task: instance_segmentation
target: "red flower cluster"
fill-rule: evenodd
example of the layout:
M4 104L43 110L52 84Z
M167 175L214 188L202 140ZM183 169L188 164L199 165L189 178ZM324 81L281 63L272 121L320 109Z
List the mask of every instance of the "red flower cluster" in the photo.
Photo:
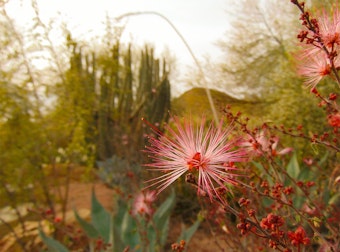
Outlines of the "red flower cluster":
M329 125L335 128L340 128L340 113L335 113L337 114L332 114L328 116L328 121Z
M292 245L297 247L298 246L303 244L304 245L308 245L310 242L310 240L307 236L306 238L306 233L303 227L299 226L296 230L295 232L288 231L288 237L290 240Z
M263 229L270 231L271 238L269 239L268 244L269 242L269 247L274 248L274 249L278 247L279 243L277 242L284 237L284 233L280 228L284 223L284 219L280 216L270 213L266 217L261 220L260 225Z
M179 252L181 252L185 250L185 248L186 242L183 240L182 239L179 243L175 243L171 245L171 247L172 251Z
M280 216L275 215L271 213L266 216L268 217L263 218L260 223L261 227L267 230L275 231L276 230L284 224L284 219Z

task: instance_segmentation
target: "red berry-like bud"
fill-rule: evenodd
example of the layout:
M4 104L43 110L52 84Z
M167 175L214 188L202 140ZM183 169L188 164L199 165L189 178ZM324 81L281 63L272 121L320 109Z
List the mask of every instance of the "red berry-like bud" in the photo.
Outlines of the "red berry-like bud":
M311 89L311 92L315 94L318 94L318 92L316 88L315 87Z
M333 93L329 94L329 100L332 100L333 101L337 99L337 94Z

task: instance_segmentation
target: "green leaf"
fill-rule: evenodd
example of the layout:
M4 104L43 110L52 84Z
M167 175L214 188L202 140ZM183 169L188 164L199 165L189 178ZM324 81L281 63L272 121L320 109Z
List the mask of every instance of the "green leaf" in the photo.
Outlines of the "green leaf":
M192 226L187 229L183 230L180 236L177 241L177 242L181 242L179 241L184 240L187 245L194 234L197 230L201 223L201 221L199 218Z
M89 223L82 218L81 218L77 212L78 211L74 211L75 216L79 224L80 224L82 228L85 232L87 236L91 238L95 238L99 237L99 234L95 227L90 223Z
M128 206L125 200L118 199L116 203L116 205L118 208L115 214L114 219L115 226L121 226L124 218L124 216L129 210L128 211Z
M339 205L340 201L340 193L337 193L333 195L329 200L328 204L331 205Z
M106 243L109 242L110 238L111 230L111 223L112 219L111 216L106 210L99 202L96 197L95 194L94 189L92 192L91 218L91 221L93 225L98 232L101 237L103 238Z
M318 163L318 166L323 166L324 165L326 161L328 161L329 152L326 152L325 154Z
M301 216L297 214L295 215L294 216L295 222L297 223L301 223Z
M314 227L319 228L321 223L322 222L320 218L316 217L313 217L309 220L311 220L314 226Z
M322 197L324 203L326 204L330 204L330 202L329 202L331 197L331 193L329 189L330 188L325 187L322 193L323 194Z
M303 181L312 180L313 176L311 175L315 174L311 172L311 169L307 168L305 168L301 170L299 174L298 179L299 180Z
M293 204L295 208L300 209L306 201L306 198L305 197L301 195L298 195L294 197L293 200Z
M117 211L114 216L113 225L113 229L112 233L113 237L113 245L114 243L113 251L123 251L126 246L126 244L124 241L123 237L125 236L125 232L127 232L122 227L125 214L128 212L128 207L125 201L120 199L116 201L116 206L118 207Z
M263 206L264 207L269 207L273 204L273 200L271 198L267 197L262 197L262 201L261 199Z
M257 162L253 161L251 163L257 168L259 175L262 179L266 179L271 186L273 183L272 178L269 176L268 176L265 168L262 163Z
M140 243L140 239L139 234L137 231L137 225L136 221L131 215L129 212L130 211L125 211L122 221L121 226L121 230L120 230L123 242L124 242L124 244L128 245L132 248L133 248Z
M154 226L150 224L148 227L148 231L147 235L149 242L149 247L148 252L154 252L157 245L157 230L155 230Z
M300 171L300 169L296 154L297 153L294 153L291 159L286 168L287 173L293 178L296 179L298 178Z
M49 251L52 252L69 252L69 250L63 245L58 241L50 237L46 236L46 235L39 227L39 235L44 243L47 245Z
M170 215L175 202L175 195L174 190L170 195L159 207L155 213L153 217L154 222L155 222L157 227L161 229L164 225L166 221L166 220Z
M252 165L253 163L258 169L261 174L264 173L264 168L262 164L258 162L252 161Z
M156 231L159 235L160 243L163 245L166 241L168 233L170 215L175 203L175 194L173 190L172 192L168 198L161 204L155 213L153 217L153 221L155 224L157 230Z
M122 251L127 245L135 251L139 251L135 248L141 243L139 233L138 233L136 220L131 215L127 203L123 200L118 200L117 205L118 209L114 217L114 231L115 235L114 236L115 240L114 241L117 246L115 251Z

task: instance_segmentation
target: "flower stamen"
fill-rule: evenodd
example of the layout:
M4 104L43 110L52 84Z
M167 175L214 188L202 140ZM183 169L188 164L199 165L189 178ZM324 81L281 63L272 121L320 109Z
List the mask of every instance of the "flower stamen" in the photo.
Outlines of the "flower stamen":
M195 168L197 170L199 170L199 168L201 160L201 154L200 152L196 152L195 154L190 161L187 162L189 172L190 171L191 171Z

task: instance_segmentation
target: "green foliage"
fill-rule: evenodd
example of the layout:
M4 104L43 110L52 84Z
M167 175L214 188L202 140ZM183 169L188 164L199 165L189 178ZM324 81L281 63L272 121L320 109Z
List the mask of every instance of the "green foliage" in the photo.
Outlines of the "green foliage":
M43 180L44 174L41 172L43 164L48 162L52 151L42 118L42 112L44 108L41 103L42 93L42 85L38 85L38 72L30 61L33 53L31 48L24 44L24 36L15 25L14 21L10 19L5 10L1 9L0 18L1 33L0 40L0 58L1 56L0 75L0 161L2 165L0 171L0 197L5 200L1 201L0 206L7 203L14 207L18 204L27 201L46 201L47 192L44 198L41 193L47 182ZM35 190L26 190L29 188L35 188Z
M236 93L245 101L256 101L262 106L254 106L256 112L262 112L261 116L255 115L263 122L284 125L288 128L295 128L299 125L303 125L306 134L310 135L316 132L324 132L326 128L325 112L316 105L317 101L303 85L303 80L297 76L294 55L296 51L297 35L299 31L297 20L299 16L298 10L284 1L267 1L264 5L262 1L243 0L237 2L229 13L233 26L238 27L227 32L227 36L219 44L221 49L226 55L225 60L219 63L216 83L221 83L229 93ZM324 155L324 150L315 154L313 149L302 140L283 137L282 142L288 146L292 146L307 155ZM328 4L333 1L322 2L312 1L319 5ZM248 115L246 105L245 108L240 107L240 111ZM329 83L325 82L321 86L326 90Z
M105 242L109 242L110 237L111 223L111 217L110 215L103 207L98 201L95 195L94 191L92 192L91 213L91 220L93 225L96 229L101 237L103 238Z
M127 160L115 155L110 158L106 160L102 161L96 161L97 165L98 169L97 169L96 173L103 182L110 187L115 188L113 187L118 187L125 192L131 192L131 182L127 174L130 173L135 177L140 177L142 168L140 164L136 163L132 163Z
M98 231L97 230L92 224L87 222L87 221L80 217L77 211L74 211L74 212L76 219L80 225L81 227L89 238L94 239L100 236Z
M122 249L128 244L132 248L138 247L138 245L142 243L142 238L139 233L137 229L137 223L135 219L133 218L129 212L129 207L126 202L122 201L119 201L119 206L118 213L115 218L116 224L114 228L115 236L115 241L117 245L114 245Z
M81 227L89 238L91 243L100 238L104 239L104 244L111 244L109 251L122 251L128 247L134 251L146 251L150 252L157 251L163 251L165 245L167 240L170 218L175 202L176 195L173 191L166 200L158 207L151 220L145 219L141 216L132 216L130 212L129 206L126 201L120 199L117 206L118 208L113 217L98 201L93 191L92 197L91 218L91 222L88 222L79 216L76 210L75 213L76 218ZM51 251L68 251L61 243L47 236L40 230L39 234L43 241ZM178 240L184 240L188 243L202 221L198 219L192 226L182 232ZM89 247L93 248L93 244Z
M297 179L300 173L300 169L296 154L297 153L293 153L293 154L286 168L286 170L289 176L294 179Z
M177 241L177 242L181 242L179 241L184 240L186 243L187 244L190 240L199 227L202 221L203 220L197 219L195 223L190 227L187 229L182 230L181 234Z
M176 197L174 192L172 192L168 198L163 202L154 214L152 218L152 220L153 224L149 225L148 230L148 237L150 240L150 245L151 251L156 251L155 248L157 248L157 242L160 246L160 248L164 246L167 238L169 227L170 216L172 211L175 204Z
M50 39L50 31L56 32L53 25L58 25L55 20L46 26L40 18L36 1L32 0L32 9L36 15L29 30L20 30L14 21L7 15L5 6L0 7L0 129L0 162L2 166L0 170L0 207L8 205L14 208L25 202L33 202L35 208L47 208L54 212L57 204L62 203L62 211L66 211L67 193L72 171L81 167L83 171L78 180L89 179L89 170L95 166L95 160L106 160L114 155L125 160L125 164L140 169L136 164L142 162L142 155L140 151L144 145L146 130L140 119L144 117L152 123L162 123L167 121L170 107L170 83L168 77L168 65L165 60L156 60L152 49L146 47L138 51L133 51L131 47L119 44L119 34L114 34L115 39L94 47L88 42L82 42L72 38L71 33L63 29L60 39L61 43L57 48ZM7 223L6 233L18 223ZM45 68L37 67L36 62L46 64ZM23 222L19 212L17 218ZM23 232L27 232L22 222Z
M243 0L233 4L233 10L229 13L232 24L235 29L228 31L227 36L219 44L221 49L226 55L225 60L219 65L219 71L223 73L224 80L220 83L225 83L230 90L237 89L237 94L243 94L246 100L261 100L266 99L281 88L279 80L284 80L287 76L287 67L289 64L289 51L293 44L291 38L295 36L296 26L293 22L295 15L294 8L285 2L277 1L268 1L264 4L258 0ZM276 13L280 13L279 17Z
M63 245L58 241L50 237L46 236L46 234L41 230L39 230L39 234L42 240L46 245L48 248L50 252L68 252L69 250Z
M300 161L298 154L298 152L294 152L287 161L282 163L282 167L269 165L266 161L261 159L252 162L253 165L252 170L261 181L265 181L268 183L269 193L262 194L261 199L257 199L260 203L262 207L271 207L275 202L275 195L271 195L270 190L273 190L274 187L279 184L286 188L291 187L292 189L291 193L286 195L286 200L291 201L295 210L290 212L290 216L296 218L295 220L290 220L288 216L286 222L294 226L294 222L301 223L303 218L307 218L314 222L321 222L321 220L314 219L312 211L318 211L319 218L323 218L330 217L338 207L340 202L338 187L335 182L336 180L336 173L330 174L327 169L319 169L325 166L329 157L329 153L327 153L317 162L308 165ZM258 182L259 188L262 188L261 182ZM280 158L281 162L286 159ZM254 182L257 180L255 177Z
M146 47L140 53L140 60L135 60L130 46L125 49L118 41L109 47L104 47L98 52L85 51L69 34L67 38L70 56L69 67L65 74L65 82L59 83L55 89L58 99L52 120L58 119L65 122L64 134L65 144L70 138L72 150L80 150L79 158L85 155L90 156L94 153L96 160L105 160L115 155L125 158L130 161L141 161L139 151L144 145L144 129L140 119L144 117L152 123L161 123L167 121L170 107L170 85L167 75L167 67L165 60L161 69L159 60L154 58L153 50ZM78 144L73 146L73 142Z
M91 239L97 239L101 238L106 243L112 242L112 222L113 222L111 214L101 205L97 199L93 189L91 200L91 223L88 222L81 217L79 215L77 211L74 211L76 219L87 236Z

